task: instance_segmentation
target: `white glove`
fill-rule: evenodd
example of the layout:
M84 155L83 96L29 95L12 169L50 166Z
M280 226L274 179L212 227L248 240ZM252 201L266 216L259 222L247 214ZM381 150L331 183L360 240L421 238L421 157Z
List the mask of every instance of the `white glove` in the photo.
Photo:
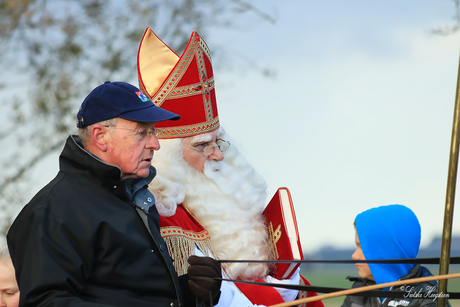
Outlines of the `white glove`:
M299 285L300 283L300 268L297 268L297 269L291 277L290 279L279 280L271 276L267 276L264 280L268 283L288 284L295 285ZM276 288L275 286L275 288L280 294L286 303L294 300L297 298L299 290L280 288Z

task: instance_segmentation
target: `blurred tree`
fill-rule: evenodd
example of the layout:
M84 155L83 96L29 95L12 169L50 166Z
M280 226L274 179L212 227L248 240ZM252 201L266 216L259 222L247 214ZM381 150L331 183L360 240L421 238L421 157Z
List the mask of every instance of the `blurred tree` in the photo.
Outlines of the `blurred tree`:
M432 29L431 32L433 34L445 36L453 34L459 31L460 27L460 0L451 0L454 4L455 9L454 24L449 26L445 26Z
M137 51L140 40L146 27L151 27L179 55L185 46L192 31L197 30L204 38L210 28L230 28L237 25L243 15L253 15L262 21L275 22L272 18L248 2L239 0L150 0L146 1L130 0L115 0L111 1L97 0L0 0L0 88L2 123L0 130L0 158L2 169L0 176L0 215L0 230L5 233L18 210L27 202L30 195L23 192L31 186L27 173L48 155L61 149L68 134L76 132L76 111L82 100L92 88L106 80L119 81L135 80Z

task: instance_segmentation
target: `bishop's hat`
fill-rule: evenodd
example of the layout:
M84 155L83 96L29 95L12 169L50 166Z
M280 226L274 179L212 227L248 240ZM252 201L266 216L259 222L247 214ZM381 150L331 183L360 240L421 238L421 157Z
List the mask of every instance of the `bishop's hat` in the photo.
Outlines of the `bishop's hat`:
M219 127L219 121L216 100L213 74L210 51L205 42L195 30L192 34L186 48L180 57L165 44L151 29L147 28L140 44L138 54L138 69L139 87L152 101L155 105L174 113L178 114L182 117L174 122L158 122L155 126L159 133L158 138L163 139L185 137L212 131Z

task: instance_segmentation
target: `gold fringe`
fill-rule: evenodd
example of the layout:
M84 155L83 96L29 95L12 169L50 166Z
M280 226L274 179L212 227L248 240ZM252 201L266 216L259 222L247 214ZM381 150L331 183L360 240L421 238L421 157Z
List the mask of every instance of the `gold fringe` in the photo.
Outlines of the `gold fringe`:
M202 233L193 233L182 230L178 231L178 228L174 227L175 231L171 231L171 227L167 227L165 228L161 228L161 234L167 245L170 254L173 260L174 266L179 277L180 276L186 274L188 270L188 258L192 255L194 255L195 245L206 256L212 256L215 258L210 238L206 231Z

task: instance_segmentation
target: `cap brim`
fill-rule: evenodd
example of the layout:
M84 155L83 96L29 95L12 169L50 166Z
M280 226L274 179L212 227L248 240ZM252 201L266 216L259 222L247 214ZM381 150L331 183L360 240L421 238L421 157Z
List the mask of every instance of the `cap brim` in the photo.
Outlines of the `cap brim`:
M141 122L159 122L169 120L176 120L181 119L179 115L169 111L161 108L154 105L149 106L149 107L131 111L120 114L118 117L123 118L129 120Z

